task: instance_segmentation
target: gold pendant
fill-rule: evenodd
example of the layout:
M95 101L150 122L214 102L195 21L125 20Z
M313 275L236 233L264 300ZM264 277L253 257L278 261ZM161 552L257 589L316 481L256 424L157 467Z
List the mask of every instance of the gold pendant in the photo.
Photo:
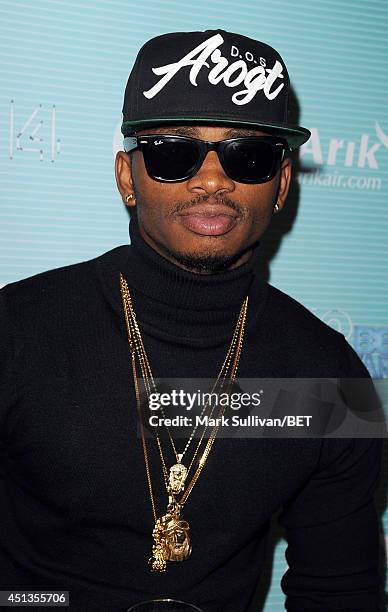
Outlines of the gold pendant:
M185 481L187 477L188 470L182 463L178 462L178 463L174 465L170 468L169 479L169 490L174 496L181 492L184 488ZM178 458L179 460L181 456L179 454Z
M180 508L179 504L169 504L166 514L157 519L153 532L154 543L152 549L153 556L149 560L151 571L158 572L162 572L166 570L167 561L182 561L187 559L191 555L192 549L189 532L189 526L188 522L180 518Z

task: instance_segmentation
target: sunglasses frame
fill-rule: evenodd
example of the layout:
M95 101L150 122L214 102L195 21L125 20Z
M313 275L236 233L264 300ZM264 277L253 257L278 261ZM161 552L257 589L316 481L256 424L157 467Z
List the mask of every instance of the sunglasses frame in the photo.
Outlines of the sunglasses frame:
M285 151L289 148L286 140L278 137L269 135L261 136L251 136L232 138L219 141L206 141L186 136L170 134L151 134L142 136L128 136L124 138L123 143L125 152L129 153L137 149L143 152L144 159L147 172L152 179L160 182L173 183L186 181L194 176L200 169L209 151L216 151L220 162L225 172L232 180L246 184L262 184L272 180L279 168L284 158ZM198 153L198 160L192 171L188 174L178 179L165 179L152 173L147 163L147 158L144 153L152 144L159 145L162 138L192 142L196 145ZM227 163L225 160L224 151L230 143L241 142L246 143L247 141L264 142L271 145L274 151L274 161L272 169L266 176L259 180L239 180L230 174L227 169ZM281 155L277 155L277 151L281 151Z

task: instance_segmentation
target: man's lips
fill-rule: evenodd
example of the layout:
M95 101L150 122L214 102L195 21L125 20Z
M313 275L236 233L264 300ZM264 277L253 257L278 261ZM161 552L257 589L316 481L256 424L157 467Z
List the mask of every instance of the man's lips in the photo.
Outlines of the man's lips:
M238 214L230 208L225 206L219 205L214 206L210 205L201 206L200 205L189 208L178 215L183 225L195 233L203 235L213 235L215 236L224 234L231 230L235 225L238 218Z

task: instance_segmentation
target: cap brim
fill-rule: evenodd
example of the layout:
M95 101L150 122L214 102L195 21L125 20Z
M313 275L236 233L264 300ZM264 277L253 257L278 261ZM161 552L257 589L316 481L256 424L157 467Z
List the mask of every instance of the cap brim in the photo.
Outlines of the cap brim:
M256 121L247 121L224 118L204 117L199 118L177 117L172 117L168 118L160 118L129 121L122 122L121 131L125 137L138 130L165 125L196 125L201 124L228 125L232 125L236 127L258 128L262 131L284 138L287 142L290 149L294 149L299 147L305 143L310 138L311 133L308 129L298 126L274 122Z

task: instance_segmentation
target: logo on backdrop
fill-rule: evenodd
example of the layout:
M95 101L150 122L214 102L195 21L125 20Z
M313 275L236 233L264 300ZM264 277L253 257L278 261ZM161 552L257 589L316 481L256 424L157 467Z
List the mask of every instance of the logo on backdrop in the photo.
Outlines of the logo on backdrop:
M346 340L352 344L355 350L373 378L379 379L388 378L388 326L372 326L353 324L351 317L345 310L333 308L320 313L320 309L315 308L311 311L328 325L343 334Z
M231 100L236 105L244 105L250 102L261 89L268 100L274 100L285 85L278 80L283 79L283 66L277 59L272 68L266 68L266 59L262 57L256 59L250 50L241 55L239 48L232 45L230 51L231 58L239 58L231 63L222 54L219 47L225 42L221 34L216 34L196 47L177 61L163 66L152 68L153 73L161 78L154 86L143 94L147 99L151 99L161 91L182 68L190 66L189 81L193 86L197 86L197 78L200 71L205 67L210 69L209 60L214 64L208 74L208 80L211 85L215 86L221 83L230 88L235 88L241 85L245 87L232 95Z
M325 323L337 331L341 333L345 336L346 340L349 340L353 333L353 323L351 317L345 310L335 308L324 311L321 315L314 309L314 313Z
M12 160L20 152L24 154L34 154L38 157L40 161L47 159L53 163L60 152L61 144L60 140L57 136L57 110L54 104L49 109L45 109L41 103L27 116L23 113L17 112L15 101L11 99L9 110L9 156Z
M355 325L354 332L354 347L373 378L388 378L388 326L377 326Z
M361 134L355 138L347 140L342 138L330 138L327 147L323 147L320 131L316 128L311 128L311 139L301 147L300 158L308 168L309 163L313 165L312 171L302 171L298 177L299 183L306 185L351 189L363 189L378 190L382 188L381 167L382 159L388 148L388 136L384 131L379 122L375 121L374 132Z

